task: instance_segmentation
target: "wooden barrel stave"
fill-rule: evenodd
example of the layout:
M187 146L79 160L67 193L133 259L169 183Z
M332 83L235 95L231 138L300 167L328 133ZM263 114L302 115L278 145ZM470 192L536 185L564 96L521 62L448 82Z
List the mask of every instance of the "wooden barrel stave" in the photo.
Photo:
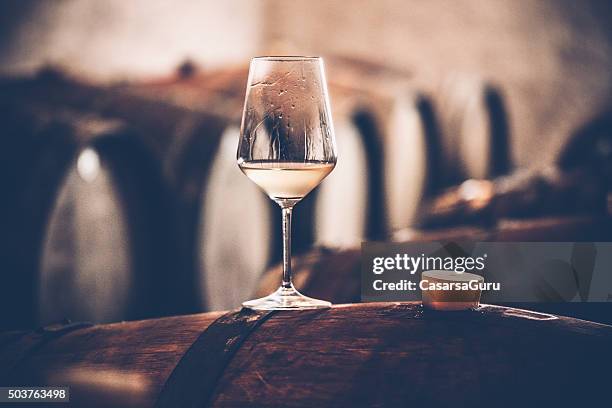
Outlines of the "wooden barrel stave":
M378 303L337 306L327 311L277 312L249 335L228 364L215 387L210 406L323 406L406 406L412 404L435 406L507 406L543 404L566 406L576 403L592 404L607 393L606 377L600 375L612 362L609 344L612 337L612 327L584 321L495 306L486 306L475 312L444 313L425 311L416 303ZM119 406L152 406L172 370L195 339L221 313L214 313L83 328L59 338L28 357L10 377L21 385L71 385L73 406L103 406L110 401ZM188 389L199 384L195 377L192 383L180 385ZM0 362L5 360L5 348L0 351Z

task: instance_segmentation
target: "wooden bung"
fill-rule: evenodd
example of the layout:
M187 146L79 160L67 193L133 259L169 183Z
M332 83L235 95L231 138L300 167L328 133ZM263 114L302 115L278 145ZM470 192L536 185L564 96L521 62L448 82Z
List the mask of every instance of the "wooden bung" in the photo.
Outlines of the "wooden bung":
M485 279L481 276L469 273L459 273L452 271L436 270L438 271L424 271L421 276L421 283L422 287L427 287L427 290L422 290L422 298L423 306L431 309L445 311L451 311L476 309L479 305L481 290L477 288L474 289L469 286L468 290L454 287L472 282L482 283Z

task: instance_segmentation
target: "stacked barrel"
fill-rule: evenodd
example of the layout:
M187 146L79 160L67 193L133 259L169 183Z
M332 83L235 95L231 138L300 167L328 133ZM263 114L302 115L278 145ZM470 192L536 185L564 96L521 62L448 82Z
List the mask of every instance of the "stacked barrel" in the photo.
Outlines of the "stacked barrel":
M277 281L278 267L261 278L264 272L280 259L280 216L278 208L242 175L234 162L247 74L246 66L202 73L187 62L173 76L127 84L93 85L68 79L50 70L34 78L0 82L0 120L6 148L2 150L1 187L8 193L3 203L2 266L6 278L0 294L2 313L0 328L29 327L65 318L106 322L180 313L232 308ZM407 72L344 57L328 60L329 81L339 156L338 166L325 182L296 207L294 222L294 252L305 257L296 259L297 283L311 295L337 301L358 301L358 246L362 240L406 240L461 237L491 239L525 239L551 236L570 221L519 221L520 228L509 217L539 215L549 192L571 192L576 185L558 183L564 177L546 178L547 172L536 172L531 184L516 176L498 178L513 171L503 93L485 81L470 78L450 79L432 87ZM597 207L598 212L577 223L595 226L594 234L601 238L601 195L607 187L593 182L589 203L580 202L561 214L574 216ZM583 171L568 152L559 167L563 173ZM517 210L514 196L536 197ZM307 280L302 268L317 270ZM571 226L566 237L575 240ZM530 196L532 184L540 189Z

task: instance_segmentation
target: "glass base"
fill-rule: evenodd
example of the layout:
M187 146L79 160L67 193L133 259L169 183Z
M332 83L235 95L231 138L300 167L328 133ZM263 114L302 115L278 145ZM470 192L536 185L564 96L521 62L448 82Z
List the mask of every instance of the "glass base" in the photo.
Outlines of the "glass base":
M320 309L331 308L331 302L316 299L305 296L298 292L292 285L290 288L281 287L272 294L262 298L252 300L242 303L243 307L255 310L299 310Z

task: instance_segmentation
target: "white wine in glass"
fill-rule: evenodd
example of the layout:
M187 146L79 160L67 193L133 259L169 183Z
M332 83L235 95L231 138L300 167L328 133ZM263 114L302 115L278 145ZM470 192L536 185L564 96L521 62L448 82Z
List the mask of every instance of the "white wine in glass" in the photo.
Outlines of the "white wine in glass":
M241 170L273 200L287 200L302 199L324 179L333 169L335 163L301 162L288 162L284 163L263 161L261 162L252 162L244 163L240 165Z
M244 307L258 310L327 308L331 306L330 302L307 297L298 292L291 281L291 220L293 207L322 181L333 169L338 159L322 58L317 57L257 57L251 61L241 128L241 135L237 156L239 168L273 200L282 208L283 244L283 276L281 285L277 291L268 296L242 303Z

